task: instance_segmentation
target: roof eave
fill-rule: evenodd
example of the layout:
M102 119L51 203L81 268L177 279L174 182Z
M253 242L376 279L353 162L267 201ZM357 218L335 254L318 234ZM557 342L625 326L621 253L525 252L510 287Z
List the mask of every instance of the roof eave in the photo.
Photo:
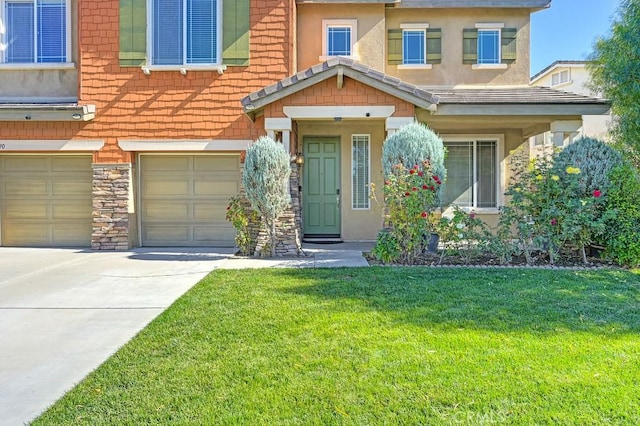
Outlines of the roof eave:
M609 103L581 104L557 104L549 103L547 104L440 104L435 115L449 115L456 116L460 115L469 116L490 116L494 115L531 116L546 116L550 115L563 116L596 115L606 115L610 109Z
M94 120L96 112L96 105L50 105L44 104L40 105L36 104L0 104L0 121L35 121L39 122L56 121L81 121L79 122Z

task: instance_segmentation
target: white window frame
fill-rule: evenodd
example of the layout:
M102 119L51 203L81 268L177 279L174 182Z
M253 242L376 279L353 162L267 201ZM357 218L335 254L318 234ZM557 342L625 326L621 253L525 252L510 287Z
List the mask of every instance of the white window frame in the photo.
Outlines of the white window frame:
M354 148L355 138L366 138L368 156L367 160L367 164L368 180L371 180L371 134L352 134L351 139L351 210L371 210L371 201L367 195L366 201L366 207L356 207L355 193L355 186L353 177L355 165L356 158L354 156ZM365 185L367 194L370 190L369 181Z
M183 13L183 28L182 41L185 48L183 51L183 63L174 65L153 65L153 0L147 0L147 55L148 61L146 65L142 67L145 74L149 74L152 71L179 71L183 74L190 70L214 70L221 74L227 68L222 63L222 46L223 42L222 35L223 15L222 17L223 9L222 8L223 0L217 0L216 5L217 10L216 13L218 20L216 27L216 35L217 53L216 51L217 62L210 64L187 64L186 59L187 51L186 47L187 37L187 13ZM183 10L186 10L186 0L182 0L183 4Z
M36 58L37 52L37 37L34 37L34 62L20 63L5 63L6 59L4 53L5 47L8 46L6 25L5 22L5 16L6 4L10 0L0 0L0 69L11 70L48 69L74 69L75 65L72 61L72 28L73 23L71 17L71 0L64 0L66 14L65 18L66 22L65 47L66 57L64 62L54 62L38 63ZM9 2L29 3L33 3L35 9L36 0L12 0ZM37 10L34 21L34 35L37 35Z
M505 69L508 67L507 64L502 63L502 30L504 27L504 23L478 23L474 25L478 32L478 36L477 61L481 60L480 59L480 51L479 47L480 39L480 33L484 31L498 31L498 63L493 64L489 64L477 63L472 65L472 69L486 70L487 69Z
M327 19L322 21L322 54L319 59L321 61L325 61L335 56L328 55L328 28L350 28L351 36L351 54L347 57L357 60L358 58L356 53L357 39L358 35L357 28L357 19Z
M402 56L403 64L400 64L396 67L399 69L432 69L432 65L426 63L427 59L427 30L429 27L429 23L406 23L399 26L403 30L402 41ZM422 64L404 64L404 39L404 35L405 31L422 31L424 39L424 44L425 48L424 57L425 62Z
M562 70L555 72L551 74L551 87L555 87L565 85L571 83L571 76L570 69L565 69L567 70ZM558 82L554 83L553 81L555 76L557 76L558 80ZM562 79L564 73L566 75L566 79Z
M446 150L446 144L450 142L467 142L492 141L496 141L496 162L495 166L498 175L495 182L496 188L496 207L487 208L485 207L481 208L477 207L477 185L474 185L473 192L473 206L459 206L463 209L469 211L473 210L474 212L484 214L498 214L500 206L504 205L504 193L506 189L506 160L504 157L504 135L500 134L472 134L468 135L441 135ZM449 214L453 212L453 204L442 213ZM477 173L477 168L475 158L474 159L473 169L474 177ZM450 174L447 169L447 176ZM476 155L474 148L474 156Z

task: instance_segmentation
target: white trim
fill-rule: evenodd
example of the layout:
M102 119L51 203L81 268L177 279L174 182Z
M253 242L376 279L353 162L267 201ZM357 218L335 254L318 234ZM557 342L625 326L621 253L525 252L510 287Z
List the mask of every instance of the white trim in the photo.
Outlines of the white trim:
M276 130L281 131L285 130L290 131L292 130L292 118L265 118L265 130Z
M494 29L501 29L505 27L504 23L476 23L475 26L476 29L489 29L487 30Z
M72 62L65 62L63 63L0 63L0 70L71 70L76 69L76 64Z
M351 202L350 206L352 211L366 211L371 210L371 200L367 196L367 207L354 207L354 193L353 172L354 160L353 151L354 137L367 137L368 155L368 162L367 166L368 174L369 181L371 181L371 134L351 134L351 142L350 146L351 156L350 172L351 178ZM365 185L370 190L370 182Z
M104 141L100 140L14 140L0 140L0 154L5 152L24 151L79 151L92 152L99 151L104 145Z
M398 66L397 64L397 69L401 70L418 69L427 70L432 69L432 64L399 64Z
M559 120L551 122L550 127L550 132L558 132L573 133L579 131L583 124L582 120Z
M328 55L327 37L327 29L330 27L350 28L351 32L351 53L348 57L353 59L357 59L357 55L356 50L358 38L357 23L357 19L322 19L322 29L321 33L322 37L322 54L320 57L320 61L325 61L335 56Z
M506 187L506 159L504 156L504 148L505 138L504 134L470 134L466 135L460 134L445 134L440 136L444 143L451 142L466 142L489 141L496 141L496 169L499 174L496 180L496 208L463 207L466 209L471 210L479 214L495 214L499 213L499 208L504 204L504 194ZM444 211L450 213L451 206ZM475 160L474 162L474 176L475 174ZM474 199L477 199L474 192Z
M388 117L385 122L385 131L393 131L397 130L403 126L415 122L414 117Z
M498 64L472 64L472 69L475 70L493 70L506 69L508 68L508 64L500 63Z
M183 65L144 65L140 67L145 75L149 75L155 71L179 71L182 75L186 75L188 71L215 71L222 75L227 68L227 66L222 64L218 65L214 64L187 64Z
M408 30L415 29L421 29L425 30L429 28L429 24L427 23L404 23L400 24L400 29L410 29Z
M251 140L119 140L118 145L124 151L149 152L160 152L164 151L179 152L228 151L243 151L247 149L252 142Z
M293 119L310 119L314 118L319 119L352 118L372 119L373 118L389 118L395 111L395 106L284 106L283 111L286 116Z

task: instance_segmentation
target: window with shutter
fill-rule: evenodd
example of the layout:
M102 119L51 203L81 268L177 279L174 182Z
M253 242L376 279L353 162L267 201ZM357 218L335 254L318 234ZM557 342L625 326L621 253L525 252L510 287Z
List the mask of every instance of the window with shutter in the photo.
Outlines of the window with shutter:
M422 68L427 69L431 68L431 64L439 64L441 61L441 29L429 29L429 24L423 23L411 23L407 24L401 24L401 29L392 29L388 30L388 63L391 65L398 65L398 69L409 69Z
M369 189L370 177L370 135L352 135L352 209L370 209Z
M504 24L498 23L482 23L476 24L476 28L463 30L463 64L472 64L474 69L493 68L506 68L506 64L510 64L516 61L517 32L517 28L504 28Z
M70 61L70 0L0 0L0 22L4 23L5 28L0 33L0 62L9 64L26 63L65 63Z

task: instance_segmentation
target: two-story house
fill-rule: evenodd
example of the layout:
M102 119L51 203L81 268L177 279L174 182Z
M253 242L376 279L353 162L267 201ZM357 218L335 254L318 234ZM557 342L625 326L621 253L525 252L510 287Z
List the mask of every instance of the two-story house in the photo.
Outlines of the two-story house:
M567 132L579 124L582 114L604 114L609 108L604 100L528 86L530 14L549 5L551 0L375 0L369 1L299 0L0 0L0 245L55 246L85 246L97 249L125 249L132 246L209 246L233 244L233 230L224 219L228 198L240 192L241 155L254 138L267 133L282 142L291 155L300 178L303 234L348 240L374 240L381 225L382 211L370 198L370 182L382 188L381 153L385 136L414 119L425 123L442 136L448 149L446 201L477 210L490 222L503 202L509 152L543 131Z

